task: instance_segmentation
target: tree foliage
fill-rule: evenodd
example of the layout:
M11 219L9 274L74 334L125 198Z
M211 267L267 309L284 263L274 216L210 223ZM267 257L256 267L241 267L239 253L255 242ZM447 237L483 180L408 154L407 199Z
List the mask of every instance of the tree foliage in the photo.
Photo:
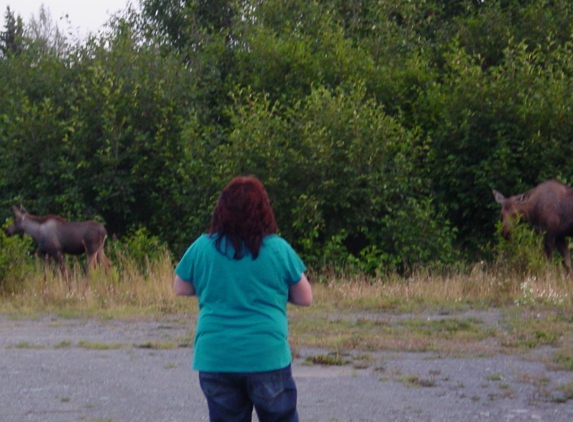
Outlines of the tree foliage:
M5 22L4 31L0 32L0 57L5 58L10 56L19 54L22 50L23 46L22 37L23 39L23 22L20 16L16 16L11 10L9 6L8 6L5 13Z
M0 43L0 205L9 218L11 205L22 203L35 214L58 213L70 218L100 217L111 232L121 235L142 229L165 242L177 253L206 228L218 192L235 174L258 175L269 189L281 231L312 265L351 264L367 271L408 270L418 265L441 265L480 253L494 236L497 206L491 195L492 187L511 195L553 176L573 183L571 110L573 6L567 0L413 0L267 0L141 0L141 7L112 18L109 30L77 42L65 42L57 32L57 49L45 48L47 36L26 37L32 29L51 28L36 21L25 25L8 9Z

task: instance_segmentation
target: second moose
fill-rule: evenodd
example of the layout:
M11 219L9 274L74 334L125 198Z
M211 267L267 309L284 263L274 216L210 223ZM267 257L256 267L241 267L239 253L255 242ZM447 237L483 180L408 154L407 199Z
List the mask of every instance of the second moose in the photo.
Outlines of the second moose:
M512 221L524 220L530 223L537 232L544 233L544 246L546 254L549 258L556 247L563 257L563 263L570 276L573 276L570 254L566 237L573 236L573 189L557 180L547 180L527 192L506 198L500 192L493 190L494 199L502 206L501 215L503 224L502 235L508 239L510 235L510 228Z

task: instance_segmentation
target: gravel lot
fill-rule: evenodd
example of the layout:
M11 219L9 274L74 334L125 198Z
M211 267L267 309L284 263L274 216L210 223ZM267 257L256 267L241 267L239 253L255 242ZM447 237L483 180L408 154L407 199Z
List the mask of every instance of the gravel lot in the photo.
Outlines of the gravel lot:
M89 421L93 422L170 421L208 421L207 407L198 384L197 374L189 368L192 354L190 324L172 320L150 322L75 320L46 316L33 320L16 320L0 315L0 420L4 422L32 422ZM533 421L568 422L573 421L573 399L559 404L559 386L573 382L573 372L550 371L538 356L548 350L534 351L527 355L500 355L484 358L444 358L426 353L404 353L386 352L371 354L355 353L353 363L343 366L321 366L305 364L305 358L326 351L301 350L292 366L299 391L299 413L303 422L365 421Z

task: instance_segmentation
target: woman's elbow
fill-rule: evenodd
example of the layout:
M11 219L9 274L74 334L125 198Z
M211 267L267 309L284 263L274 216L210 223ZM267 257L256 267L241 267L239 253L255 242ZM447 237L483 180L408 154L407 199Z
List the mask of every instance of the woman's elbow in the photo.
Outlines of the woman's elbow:
M297 305L302 306L309 306L312 304L313 300L312 294L309 295L311 296L307 296L305 297L297 303Z
M311 305L313 300L312 293L308 294L301 294L291 295L291 297L289 301L293 304L299 306L309 306Z
M301 306L311 306L313 299L312 289L307 277L303 274L300 281L296 285L291 286L290 295L290 302L296 305Z
M192 283L186 282L179 277L177 275L174 282L174 286L173 286L175 294L179 296L191 296L195 295L195 291L194 287Z

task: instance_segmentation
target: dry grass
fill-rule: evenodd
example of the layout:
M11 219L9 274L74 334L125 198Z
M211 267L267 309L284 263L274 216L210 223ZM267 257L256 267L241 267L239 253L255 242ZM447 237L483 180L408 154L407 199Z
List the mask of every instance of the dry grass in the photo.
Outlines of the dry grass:
M81 265L76 261L70 265L69 276L67 281L57 269L45 269L42 263L36 263L22 283L14 288L0 300L0 312L16 315L32 315L38 313L53 313L63 316L77 316L111 318L151 317L157 315L184 312L196 312L197 308L195 301L184 301L173 294L173 264L170 254L166 251L153 261L137 264L120 255L111 270L100 268L94 270L87 276Z
M511 305L535 305L544 304L562 306L571 306L573 283L560 272L550 268L546 272L533 276L524 276L498 271L488 271L479 263L470 272L436 275L422 271L406 279L395 276L374 279L354 276L330 279L321 284L322 289L315 291L316 300L335 307L352 311L357 308L381 311L387 310L415 312L425 309L444 307L451 309L473 308Z

